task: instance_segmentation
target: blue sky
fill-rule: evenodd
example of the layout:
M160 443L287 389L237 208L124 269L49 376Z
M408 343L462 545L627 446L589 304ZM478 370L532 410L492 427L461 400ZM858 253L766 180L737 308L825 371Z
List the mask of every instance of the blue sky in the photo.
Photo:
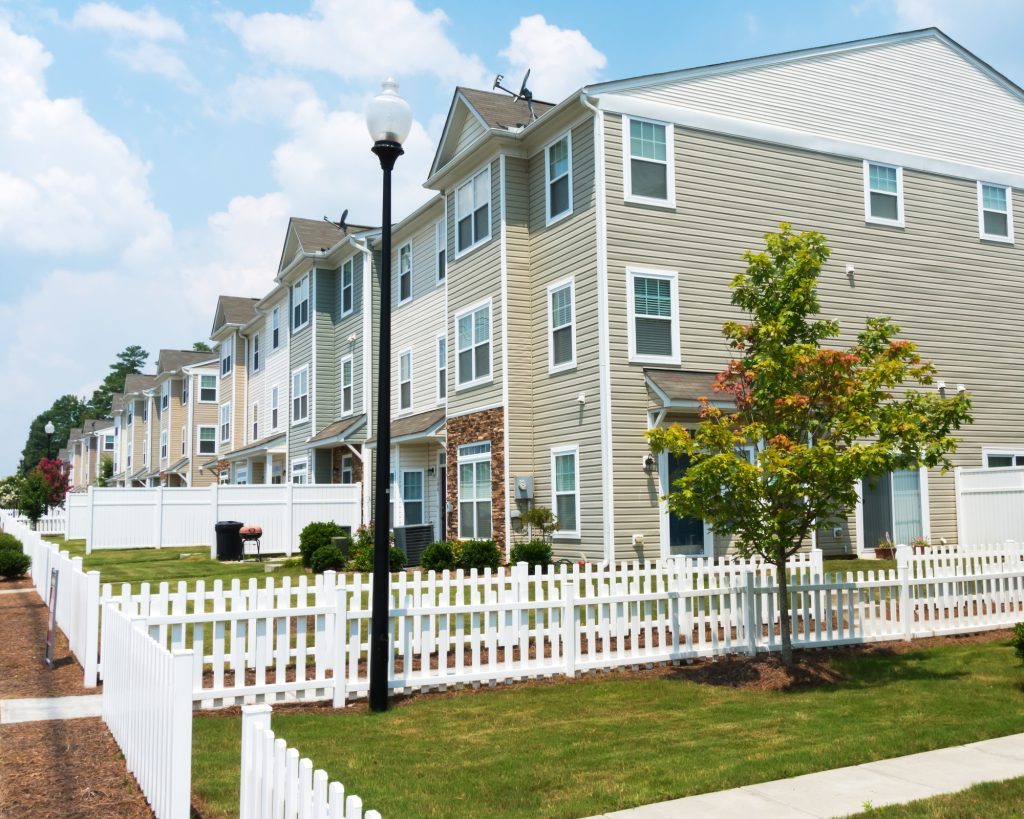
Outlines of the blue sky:
M1024 83L1024 5L1016 0L865 0L771 3L648 2L639 13L623 13L621 3L550 2L543 4L330 0L295 2L48 2L0 0L0 379L1 475L15 469L29 420L63 392L86 394L100 381L118 349L139 342L153 354L162 347L186 347L207 335L217 293L260 295L271 286L288 214L336 217L347 207L352 221L377 222L377 173L361 111L385 74L396 76L417 120L395 177L398 214L426 198L420 187L456 83L488 87L498 71L516 88L527 66L533 67L531 86L538 98L559 99L584 83L735 59L935 25L1018 83Z

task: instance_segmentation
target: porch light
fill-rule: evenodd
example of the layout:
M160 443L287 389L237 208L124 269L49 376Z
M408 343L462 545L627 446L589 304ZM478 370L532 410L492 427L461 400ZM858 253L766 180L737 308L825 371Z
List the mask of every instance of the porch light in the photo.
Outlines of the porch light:
M643 464L643 468L646 474L650 475L653 473L655 466L655 460L652 454L648 453L644 458Z

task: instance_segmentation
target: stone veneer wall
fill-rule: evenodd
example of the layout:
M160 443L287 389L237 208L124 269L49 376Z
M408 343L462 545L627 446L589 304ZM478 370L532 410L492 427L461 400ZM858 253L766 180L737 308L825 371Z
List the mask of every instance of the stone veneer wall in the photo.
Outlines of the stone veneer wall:
M342 462L342 457L347 454L352 456L352 483L358 483L362 481L363 473L363 462L346 444L332 449L331 483L340 482Z
M497 408L491 410L448 419L446 423L447 443L447 496L452 505L452 511L449 516L448 529L451 537L457 537L459 508L458 503L458 449L460 445L489 440L491 445L492 538L500 549L504 551L506 533L505 504L504 408Z

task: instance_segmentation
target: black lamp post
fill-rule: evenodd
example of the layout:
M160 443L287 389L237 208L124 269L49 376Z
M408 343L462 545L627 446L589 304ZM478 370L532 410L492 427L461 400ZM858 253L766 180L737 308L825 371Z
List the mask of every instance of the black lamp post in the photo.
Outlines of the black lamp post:
M47 458L52 460L52 437L55 431L55 427L52 421L47 421L44 430L47 436Z
M410 106L397 93L398 84L389 78L382 85L382 90L369 104L367 110L367 126L374 143L372 151L378 156L383 173L381 254L378 356L378 378L376 428L376 467L374 471L374 562L373 566L369 688L369 703L372 711L387 710L388 701L389 611L389 545L390 442L391 358L391 174L398 157L403 154L401 144L409 134L412 122Z

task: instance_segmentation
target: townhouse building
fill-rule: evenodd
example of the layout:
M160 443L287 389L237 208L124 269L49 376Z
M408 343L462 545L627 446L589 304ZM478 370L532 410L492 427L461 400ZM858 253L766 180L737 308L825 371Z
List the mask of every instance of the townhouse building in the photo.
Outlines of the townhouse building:
M82 427L71 429L67 446L70 453L70 483L72 487L84 487L100 484L101 469L104 459L113 460L115 452L115 437L113 420L105 419L96 419L85 421Z
M180 350L160 350L156 364L157 371L152 386L152 406L156 424L156 454L149 479L152 485L171 486L206 486L215 481L215 475L202 468L215 436L217 421L216 381L218 374L218 360L212 353Z
M149 394L156 380L155 375L138 373L127 375L120 402L120 410L119 462L115 470L115 485L129 487L150 485L152 431L149 424L151 403Z

